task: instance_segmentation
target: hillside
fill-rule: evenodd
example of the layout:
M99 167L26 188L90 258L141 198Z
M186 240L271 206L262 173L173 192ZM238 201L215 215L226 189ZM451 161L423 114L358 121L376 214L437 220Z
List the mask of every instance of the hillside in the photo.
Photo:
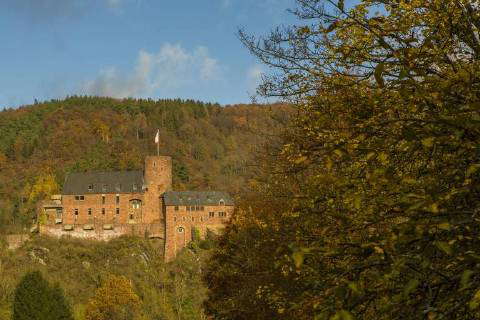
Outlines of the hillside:
M58 192L67 172L90 170L142 169L144 156L157 152L153 140L156 130L160 129L161 154L172 155L174 165L174 189L179 190L189 189L226 190L236 196L248 180L247 169L258 149L286 120L290 112L288 107L280 105L239 105L223 107L217 104L178 100L148 100L99 98L95 97L72 97L59 101L53 101L0 112L0 231L16 232L28 226L34 213L35 202L49 193Z
M197 248L184 250L173 263L163 264L161 244L138 238L120 238L107 242L88 241L73 239L64 239L58 240L39 237L35 237L16 251L5 250L0 240L0 320L11 320L11 306L13 301L15 288L23 275L28 271L39 270L50 283L60 285L64 290L68 301L71 305L76 319L84 319L85 305L108 275L122 275L132 281L134 291L141 298L142 304L141 311L142 319L205 319L201 306L205 296L205 289L201 281L201 272L208 251Z

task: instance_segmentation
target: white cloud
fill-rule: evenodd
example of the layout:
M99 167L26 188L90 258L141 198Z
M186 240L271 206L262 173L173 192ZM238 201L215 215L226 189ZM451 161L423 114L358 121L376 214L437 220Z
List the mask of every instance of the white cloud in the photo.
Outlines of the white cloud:
M135 67L131 72L123 73L118 71L114 66L100 71L97 77L82 84L80 91L84 94L122 98L129 97L138 97L150 95L156 92L165 93L172 90L190 85L195 85L208 83L221 79L221 68L217 60L211 57L209 53L208 48L201 46L189 51L178 44L165 43L157 53L150 53L144 50L140 51Z

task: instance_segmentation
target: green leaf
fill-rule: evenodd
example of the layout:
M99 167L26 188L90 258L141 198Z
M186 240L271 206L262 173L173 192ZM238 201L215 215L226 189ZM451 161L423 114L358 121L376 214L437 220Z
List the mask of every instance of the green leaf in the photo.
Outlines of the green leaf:
M472 276L474 272L471 270L465 270L462 274L461 280L460 283L460 290L464 290L469 288L471 284L470 282L471 276Z
M480 305L480 290L478 291L477 291L472 299L469 303L469 308L472 310L477 310Z
M422 139L422 144L426 147L430 148L432 147L434 143L434 139L433 137L429 137L429 138Z
M385 68L384 63L378 63L375 69L374 76L377 82L380 87L384 87L384 80L383 78L384 66Z
M405 78L409 75L409 71L406 69L402 69L400 72L399 76L400 80Z
M416 279L411 279L404 288L403 292L404 296L407 296L415 290L418 286L420 282Z
M352 320L354 319L353 315L349 312L345 310L340 310L330 319L333 320Z
M448 255L451 255L453 251L451 247L448 243L441 241L436 241L435 243L436 247Z

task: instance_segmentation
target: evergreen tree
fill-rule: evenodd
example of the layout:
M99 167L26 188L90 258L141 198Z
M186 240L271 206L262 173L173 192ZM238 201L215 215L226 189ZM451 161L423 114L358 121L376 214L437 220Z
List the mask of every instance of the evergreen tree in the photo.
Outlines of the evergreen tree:
M66 301L62 290L59 286L51 287L39 271L34 271L26 274L19 283L15 291L13 307L13 320L73 320L69 305Z

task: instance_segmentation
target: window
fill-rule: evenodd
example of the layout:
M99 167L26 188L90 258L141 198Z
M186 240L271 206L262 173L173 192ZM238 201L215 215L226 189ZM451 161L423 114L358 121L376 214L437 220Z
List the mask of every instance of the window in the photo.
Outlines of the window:
M190 206L186 206L186 210L189 211L190 211Z
M195 206L191 206L190 211L195 211L196 210Z
M116 214L119 215L120 213L120 208L116 208Z
M92 215L92 210L90 207L88 210L88 215Z
M135 209L140 209L141 205L141 200L137 199L132 200L130 201L131 203L132 208Z
M215 213L213 212L209 212L209 217L211 217L211 218L215 216Z
M102 204L105 204L106 202L106 196L104 195L102 195Z
M132 214L130 214L129 217L130 220L134 220L134 215Z
M219 217L226 217L227 216L226 212L220 212L218 213Z
M200 206L200 211L204 211L204 206Z
M178 221L177 220L176 216L175 218L174 216L174 222Z
M194 216L193 218L192 216L192 222L196 221L195 220Z
M219 205L223 206L224 204L225 206L225 202L222 198L219 202Z
M103 184L102 187L102 191L104 192L108 191L107 190L108 185L107 184Z
M116 204L118 205L120 202L120 197L117 193L116 198Z
M115 190L117 191L121 191L121 184L117 183L115 186Z
M196 206L195 209L196 211L200 211L200 206Z
M85 199L83 195L76 195L75 198L75 200L79 201L83 201Z
M179 209L178 205L177 207L176 205L174 208L175 211L178 211Z
M102 208L101 211L102 215L105 215L105 208Z
M62 209L56 209L56 219L62 219Z
M177 229L178 233L183 233L185 231L183 227L180 227Z
M137 189L137 184L134 183L132 186L133 191L136 191Z
M89 184L88 186L88 190L89 192L93 191L93 184Z
M186 217L183 217L183 221L186 221Z
M74 212L75 216L78 216L79 212L79 209L74 209Z

